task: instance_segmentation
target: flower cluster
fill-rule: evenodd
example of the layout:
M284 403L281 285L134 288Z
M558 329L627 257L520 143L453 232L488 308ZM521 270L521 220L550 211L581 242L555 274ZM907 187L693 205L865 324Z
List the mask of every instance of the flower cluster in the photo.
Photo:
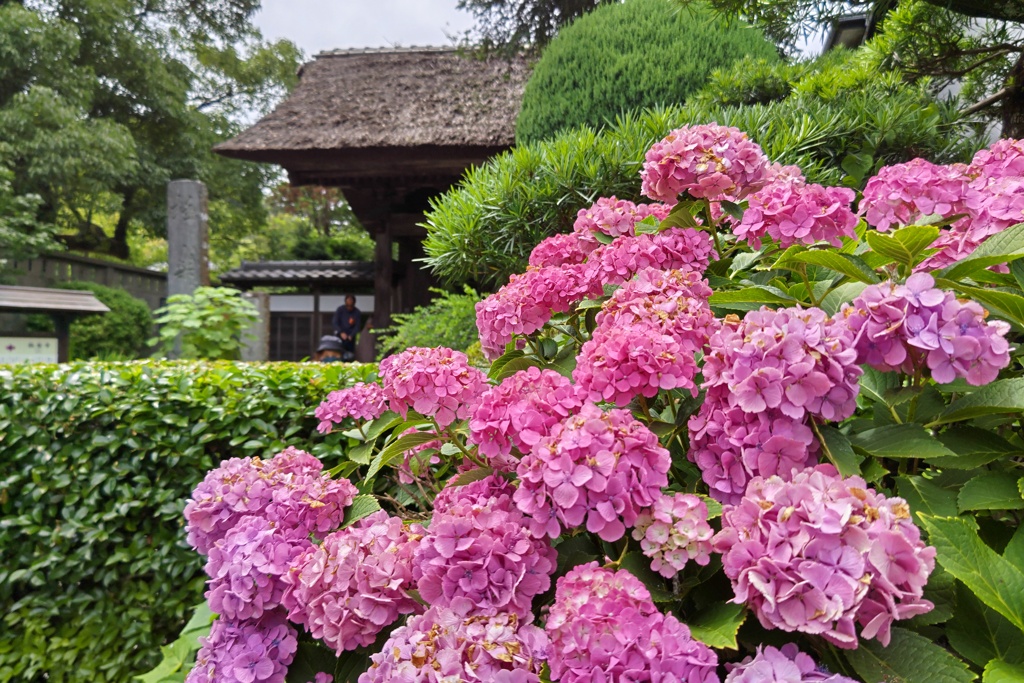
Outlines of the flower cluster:
M725 664L729 671L724 683L856 683L852 679L836 674L829 673L818 668L810 656L800 651L794 644L790 643L780 649L770 646L758 647L755 657L748 657L738 664Z
M695 354L703 350L715 319L706 300L712 292L700 275L691 271L648 269L640 272L637 278L617 290L598 314L594 333L581 349L573 375L581 394L593 401L608 401L624 407L637 395L652 397L661 389L686 388L696 395L697 389L694 379L698 372Z
M383 390L378 384L360 382L349 388L331 392L321 404L315 409L315 415L320 421L317 428L320 433L329 433L335 424L340 424L348 417L364 420L372 420L381 416L386 411L386 398Z
M652 507L638 515L632 536L639 541L644 555L653 559L651 568L669 579L683 569L690 560L702 566L709 564L713 531L708 523L708 513L706 505L697 495L677 493L672 496L665 495L657 499Z
M559 234L543 239L532 251L529 258L528 265L536 269L548 267L557 267L578 264L585 262L590 252L598 247L599 243L595 241L584 243L579 236L573 233Z
M739 199L763 186L768 173L769 161L759 146L748 138L747 134L735 128L707 124L676 129L647 151L641 175L643 194L655 200L675 204L680 193L685 192L696 198L718 198L724 195Z
M414 561L414 575L421 597L431 605L448 608L461 616L512 613L522 619L530 618L533 598L548 589L557 554L546 539L532 539L523 521L523 516L506 495L484 501L456 500L442 513L435 511L427 534L419 544Z
M586 279L590 283L590 289L595 295L600 293L603 284L621 284L630 280L639 272L645 269L668 270L678 269L703 273L714 250L708 233L690 228L671 228L655 234L644 234L634 237L622 237L595 251L585 265Z
M405 417L410 408L424 416L433 417L442 429L455 421L468 418L477 397L484 389L486 377L480 370L469 365L467 357L464 353L443 347L433 348L411 347L400 353L390 356L380 362L379 371L383 386L390 408Z
M839 422L854 412L860 374L853 334L842 321L829 320L822 310L793 308L774 311L764 308L748 313L742 321L731 315L711 337L703 371L706 398L698 413L690 419L691 450L687 456L698 465L713 497L723 502L736 502L743 494L748 481L755 476L779 475L785 478L815 462L817 442L807 424L808 416Z
M989 147L976 153L968 169L968 175L993 179L1003 178L1024 177L1024 140L1018 140L1007 138L998 140Z
M233 527L246 516L258 515L284 528L294 529L296 535L322 534L337 526L358 491L347 479L328 479L318 459L298 449L289 448L267 461L256 458L233 458L225 461L217 468L209 472L195 489L185 508L186 528L189 544L204 555Z
M464 617L442 607L432 607L423 614L410 618L407 624L396 629L379 653L372 655L370 668L358 678L358 683L448 683L452 681L491 683L539 683L539 674L548 649L548 640L543 630L521 620L513 614Z
M581 405L576 389L568 379L554 371L531 367L507 378L498 385L484 392L469 422L470 432L469 440L478 446L479 452L488 458L489 465L498 469L514 469L515 460L507 459L514 446L521 454L527 452L542 437L547 435L553 425L565 419Z
M883 371L900 370L911 375L919 374L927 366L936 382L948 383L960 376L973 385L983 385L995 380L999 370L1009 365L1009 345L1005 338L1010 328L1006 322L985 320L987 314L977 302L959 300L951 293L936 289L931 275L916 272L902 285L889 282L869 286L849 305L844 305L840 315L856 335L857 361Z
M574 233L585 248L592 250L598 247L600 243L597 238L598 234L613 238L636 235L635 227L638 222L652 216L659 222L664 220L670 212L672 207L664 204L635 204L626 200L619 200L613 196L608 198L600 198L590 207L579 211L573 227Z
M968 214L971 207L980 200L980 195L972 190L966 168L958 166L942 166L917 158L905 163L884 167L868 181L864 189L860 209L867 222L883 233L895 227L909 225L926 216L938 215L946 219L958 214Z
M752 479L744 498L734 507L727 507L723 515L723 529L714 539L715 549L723 554L723 569L732 582L737 602L749 604L765 627L818 634L842 648L857 648L856 624L861 625L861 637L889 644L891 622L931 611L933 604L922 599L923 589L934 566L935 549L924 545L905 500L879 495L859 477L840 478L831 465L822 465L796 474L789 483L778 477Z
M841 246L841 237L856 238L854 230L858 219L850 207L855 197L854 191L848 188L830 187L790 180L780 180L769 184L749 196L749 205L740 222L732 228L735 235L759 249L766 234L785 248L795 244L811 245L823 240L836 247Z
M608 541L622 539L627 527L633 526L640 511L651 506L666 484L671 459L655 435L627 411L615 409L605 413L592 403L585 403L575 415L552 427L550 435L540 439L520 462L517 471L522 483L514 495L515 503L525 515L531 531L536 536L558 537L562 529L585 525L589 531Z
M717 683L717 657L710 648L692 638L688 628L671 615L665 616L658 611L645 587L626 571L613 572L593 562L575 567L557 582L556 596L546 623L546 630L551 640L550 659L551 678L562 683L587 683L600 680L609 682L684 681L688 683Z
M381 630L392 623L401 615L415 612L420 605L405 592L413 587L412 562L418 543L426 531L417 525L405 526L400 518L390 517L384 511L378 511L346 529L329 534L321 545L311 548L295 561L292 569L285 577L287 588L283 601L291 620L305 626L314 637L321 639L339 653L372 644Z
M510 481L499 475L492 474L484 478L464 485L460 485L457 477L438 493L433 502L434 514L447 514L455 505L464 504L486 506L498 506L507 508L516 488Z
M198 653L196 663L185 679L186 683L284 683L288 665L292 662L297 648L297 632L289 626L281 611L267 612L259 621L235 621L222 616L214 622L208 636L199 638L201 648Z

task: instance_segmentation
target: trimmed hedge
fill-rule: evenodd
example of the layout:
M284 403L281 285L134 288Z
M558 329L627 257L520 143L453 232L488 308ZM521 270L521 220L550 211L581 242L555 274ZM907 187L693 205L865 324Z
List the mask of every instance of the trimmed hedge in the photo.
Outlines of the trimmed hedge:
M222 459L239 456L269 456L292 444L333 462L341 435L319 436L312 410L329 391L373 375L376 365L137 361L124 363L0 366L0 575L0 681L123 682L157 664L160 644L174 639L204 591L201 558L184 543L182 509L194 486Z

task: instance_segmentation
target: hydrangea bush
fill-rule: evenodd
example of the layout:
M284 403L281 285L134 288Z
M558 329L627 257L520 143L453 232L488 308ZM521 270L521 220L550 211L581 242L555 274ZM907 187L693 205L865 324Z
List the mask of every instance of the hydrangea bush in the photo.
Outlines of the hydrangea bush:
M218 615L187 680L249 683L290 681L563 683L950 682L1022 680L1024 673L1024 534L1017 527L1024 505L1024 381L1019 344L1024 323L1024 143L1000 140L968 165L938 166L922 160L880 169L859 198L852 189L807 184L799 169L775 165L743 131L712 124L678 129L649 150L639 182L651 205L604 198L580 210L573 231L538 244L527 270L476 306L482 347L492 364L483 370L453 349L411 348L382 361L378 381L334 392L316 410L321 432L341 431L349 447L327 464L292 448L269 460L231 459L207 475L186 507L188 540L208 560L209 604Z

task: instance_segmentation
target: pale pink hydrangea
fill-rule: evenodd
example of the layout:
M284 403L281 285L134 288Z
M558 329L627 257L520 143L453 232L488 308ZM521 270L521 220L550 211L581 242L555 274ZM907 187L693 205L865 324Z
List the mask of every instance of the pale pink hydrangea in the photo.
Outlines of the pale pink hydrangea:
M509 377L483 393L469 422L469 441L478 446L479 452L487 458L490 465L499 469L514 469L517 459L508 457L512 452L513 447L521 453L527 452L542 437L547 435L553 425L565 419L581 405L576 389L568 379L555 371L531 367Z
M795 244L812 245L823 240L836 247L841 246L841 237L856 238L855 227L859 221L850 207L856 196L852 189L837 187L827 187L795 181L774 181L749 196L749 205L740 222L731 229L737 237L760 250L763 236L767 235L785 248Z
M186 528L189 544L203 555L243 517L257 515L302 534L315 533L318 537L337 527L357 492L354 486L346 479L330 479L317 458L295 448L289 448L268 460L257 458L233 458L222 462L218 468L211 470L195 489L185 508Z
M714 250L711 239L708 233L690 228L671 228L655 234L644 234L633 237L621 237L595 251L585 265L587 279L595 295L599 295L604 284L622 284L633 278L638 272L650 268L658 270L683 270L701 273L706 269Z
M959 301L953 293L934 288L934 278L923 272L911 276L903 286L888 282L869 286L849 305L844 305L839 315L856 335L857 362L884 371L898 370L911 375L921 373L926 366L937 383L948 383L960 376L970 384L980 386L993 382L1000 370L1009 364L1008 324L1001 321L986 321L987 312L975 301Z
M671 211L672 207L664 204L638 204L613 197L599 198L590 208L579 210L573 229L576 236L591 252L602 244L596 236L600 234L614 239L623 236L636 236L636 223L653 216L659 223L665 219Z
M550 435L542 438L520 462L517 470L521 485L514 495L515 503L527 518L532 535L557 537L563 529L586 525L587 530L610 542L622 538L627 528L633 526L640 511L650 507L668 482L667 475L671 462L668 452L660 445L656 436L626 410L603 411L588 402L578 412L552 428Z
M315 638L321 639L338 653L372 644L380 631L404 614L416 612L421 606L406 592L414 587L412 563L416 548L425 531L420 525L404 525L400 519L379 510L346 529L328 535L321 545L311 548L296 560L283 581L288 585L282 601L291 620L306 627Z
M645 556L652 558L651 569L668 578L675 576L690 560L702 566L709 564L713 532L708 522L708 511L705 503L697 495L681 493L660 496L651 508L640 513L632 533L634 539L640 541L641 548Z
M388 357L380 362L379 371L385 394L391 409L406 417L410 408L422 415L433 418L442 429L458 420L467 419L471 414L477 398L485 388L486 376L478 369L470 365L466 354L444 347L431 348L411 347L402 352Z
M583 241L578 234L571 233L567 234L558 234L544 239L533 249L530 255L528 265L535 268L556 267L583 263L591 252L600 245L595 241Z
M364 383L360 382L349 388L331 392L321 404L315 409L315 415L320 421L317 428L320 433L329 433L334 425L341 425L346 418L354 418L358 420L372 420L381 416L386 411L386 398L380 385L373 383Z
M697 389L694 379L699 371L694 355L703 350L715 320L707 300L712 292L700 275L691 271L646 269L614 293L597 316L595 332L581 349L573 375L581 394L593 401L608 401L624 407L637 395L653 397L662 389L684 388L696 395Z
M840 422L855 411L861 370L858 366L854 335L843 320L830 320L821 309L788 308L775 311L764 308L749 312L742 321L730 315L709 339L703 372L706 397L698 413L689 420L691 447L688 457L698 465L713 497L723 502L735 502L742 496L750 477L776 475L786 478L814 462L816 442L806 424L808 417Z
M370 668L359 676L358 683L539 683L541 667L547 656L548 640L543 630L512 614L464 617L442 607L432 607L423 614L411 617L407 624L396 629L378 653L372 655Z
M738 664L725 664L729 672L725 679L725 683L856 683L853 679L837 674L832 674L818 667L812 657L800 651L795 644L789 643L780 649L770 646L758 646L755 657L748 657Z
M414 576L421 596L428 604L447 608L462 616L512 613L525 620L531 615L532 599L550 588L550 575L555 570L557 554L546 539L533 539L524 524L523 516L508 496L499 496L479 503L458 499L443 512L435 511L427 533L418 546L414 560Z
M719 683L716 673L717 657L709 647L692 638L688 628L671 615L665 616L654 606L647 588L628 572L603 569L593 562L577 566L557 581L556 596L545 627L551 641L549 662L552 680L562 683L589 683L594 680L609 683L676 681L690 683Z
M822 465L796 474L789 483L778 477L752 479L741 502L724 510L722 531L713 538L716 551L723 553L723 567L733 586L736 602L748 604L764 627L820 635L841 648L857 648L856 624L861 626L860 637L889 644L892 621L906 619L930 611L934 606L921 596L934 565L935 549L924 545L905 500L879 495L859 477L841 478L831 465Z
M913 223L926 216L937 215L947 219L958 214L970 214L972 208L977 206L980 196L979 192L971 187L972 180L967 168L961 165L943 166L937 165L917 157L911 161L882 168L865 186L859 211L870 225L883 232Z
M675 204L680 193L685 192L693 197L714 199L724 195L741 199L762 186L766 180L770 163L760 147L748 138L747 134L735 128L722 126L713 123L679 128L651 147L646 153L642 173L642 194L655 200Z
M998 178L1024 177L1024 140L1005 138L997 141L987 148L977 152L973 158L968 171L973 177Z
M196 663L185 679L186 683L284 683L288 667L294 658L297 648L297 632L289 626L282 611L267 612L260 620L239 621L228 619L223 616L214 621L208 636L199 638L201 647L197 655Z

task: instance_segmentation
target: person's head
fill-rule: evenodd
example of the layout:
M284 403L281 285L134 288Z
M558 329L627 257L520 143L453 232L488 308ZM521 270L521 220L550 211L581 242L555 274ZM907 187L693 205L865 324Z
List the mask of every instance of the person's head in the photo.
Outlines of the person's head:
M314 357L314 360L318 362L334 362L342 360L343 348L340 339L333 335L324 335L321 339Z
M354 308L356 303L356 299L354 295L348 294L345 298L345 303L346 307L350 310Z

